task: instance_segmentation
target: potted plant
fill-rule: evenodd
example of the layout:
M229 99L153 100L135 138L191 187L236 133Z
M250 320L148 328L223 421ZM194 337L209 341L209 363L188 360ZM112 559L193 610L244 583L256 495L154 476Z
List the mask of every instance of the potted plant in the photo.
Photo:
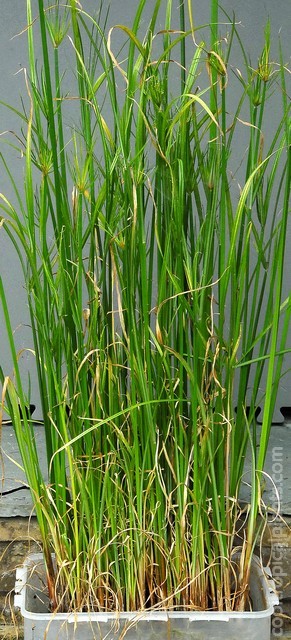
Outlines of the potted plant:
M142 27L146 0L140 0L132 25L102 26L102 15L90 16L75 0L46 6L38 0L38 17L32 15L31 0L27 0L29 71L26 78L29 101L28 110L18 114L24 126L22 148L25 166L24 200L4 159L15 193L16 206L2 194L2 233L6 231L19 257L26 283L46 442L48 482L44 479L33 435L29 396L22 378L2 280L0 291L14 368L13 377L1 370L3 403L11 415L42 538L44 570L32 571L31 581L45 578L47 589L40 633L83 634L81 622L67 629L64 622L89 619L89 635L130 634L137 617L166 621L213 614L215 638L217 615L245 626L260 586L249 592L250 575L257 572L253 559L265 457L290 320L291 298L281 299L290 186L290 116L283 61L275 67L270 60L270 24L266 26L263 51L255 70L249 63L234 22L229 24L229 40L221 36L218 26L218 2L211 0L210 44L202 42L194 22L190 3L180 3L178 21L172 1L155 0L147 29ZM282 108L271 142L264 144L265 110L275 79L281 90ZM241 170L243 186L238 187L232 174L231 153L239 127L249 136ZM247 510L238 502L247 446L252 456L251 496ZM240 42L244 69L232 68L230 60L233 37ZM63 52L67 46L75 61L71 78L63 75ZM233 81L241 86L241 98L235 108L227 106ZM37 23L41 36L42 68L36 64L34 35ZM262 430L256 427L256 410L264 399ZM237 532L241 518L246 526L238 543ZM43 601L37 582L34 602ZM110 631L113 618L121 630ZM30 618L25 631L32 638ZM247 628L249 639L259 633ZM59 620L57 633L50 621ZM102 614L107 622L99 629Z

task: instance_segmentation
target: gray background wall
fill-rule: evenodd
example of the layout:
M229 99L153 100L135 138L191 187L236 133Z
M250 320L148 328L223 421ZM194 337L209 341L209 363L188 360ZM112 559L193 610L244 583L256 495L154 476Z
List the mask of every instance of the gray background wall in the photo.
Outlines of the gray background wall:
M237 22L241 22L240 32L255 65L263 42L263 31L266 20L269 15L272 25L272 44L274 57L278 56L278 45L279 33L283 43L284 59L290 62L291 48L290 42L291 28L291 0L223 0L223 6L229 14L235 13ZM0 99L20 109L20 96L26 94L24 79L22 69L27 65L26 46L26 33L13 37L24 29L26 24L25 0L0 0ZM12 313L13 325L16 331L19 349L30 347L31 343L24 287L20 269L5 235L0 228L0 271L4 280L9 305ZM136 0L111 0L110 24L122 23L129 24L136 7ZM6 145L7 134L0 135L0 151L7 157L17 184L21 190L23 183L24 160ZM281 406L291 406L291 377L288 373L282 381L278 402L278 408L275 418L280 421L281 416L279 410ZM210 0L193 0L192 5L196 24L203 24L209 22ZM0 309L0 359L4 369L10 372L11 368L3 322L2 312ZM16 116L0 105L0 132L11 130L16 131L19 126ZM31 371L32 379L32 388L31 401L38 406L38 397L36 385L34 381L34 369L33 356L24 350L22 357L23 370ZM0 191L13 199L10 182L0 164ZM286 291L291 284L290 241L287 246L286 267L287 278ZM82 5L85 10L92 11L99 6L97 0L82 0ZM242 149L237 147L234 164L238 163L242 155ZM154 0L148 0L149 13L154 4ZM272 124L274 114L270 113L270 128ZM286 358L286 367L291 366L291 361ZM226 19L221 15L221 21L225 23ZM13 134L8 137L13 143ZM291 347L291 335L289 342Z

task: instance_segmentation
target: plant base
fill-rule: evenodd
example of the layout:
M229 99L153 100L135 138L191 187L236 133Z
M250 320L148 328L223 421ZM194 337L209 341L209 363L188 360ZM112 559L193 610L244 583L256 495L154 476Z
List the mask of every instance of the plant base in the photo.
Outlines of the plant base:
M273 584L261 567L259 560L255 557L252 563L250 593L254 611L229 613L208 611L202 612L182 612L158 611L110 613L62 613L52 614L48 612L48 598L44 589L44 567L41 553L28 556L21 568L17 569L15 589L15 606L19 607L24 618L24 640L124 640L185 640L236 640L241 637L250 640L270 640L271 617L274 606L278 601L273 589Z

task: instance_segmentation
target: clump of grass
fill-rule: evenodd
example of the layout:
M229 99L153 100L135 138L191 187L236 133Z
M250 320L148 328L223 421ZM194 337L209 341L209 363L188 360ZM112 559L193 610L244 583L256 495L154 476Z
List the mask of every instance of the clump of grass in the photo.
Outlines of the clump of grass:
M25 195L24 200L3 157L3 164L11 178L17 205L13 206L2 193L3 225L19 257L26 283L44 424L49 481L45 483L34 440L28 398L22 381L2 280L0 291L14 367L13 379L1 371L6 407L11 415L42 536L52 610L134 611L148 608L241 610L246 607L250 562L256 538L255 525L260 503L260 485L290 319L291 299L281 300L290 185L290 117L283 62L274 70L270 60L270 33L267 25L262 55L256 69L251 68L243 48L244 71L231 71L231 41L239 35L235 24L229 24L229 41L219 37L217 3L213 0L210 44L201 41L192 15L181 2L178 28L173 27L175 16L171 0L167 0L163 30L158 30L162 2L155 0L148 29L141 31L146 0L140 0L131 26L100 27L101 17L89 16L75 0L48 8L38 0L38 19L33 21L31 2L27 0L29 67L27 78L29 112L18 113L24 126ZM269 148L264 149L265 110L275 78L282 94L282 112ZM240 190L232 178L232 152L238 127L245 127L248 151L243 159L244 182ZM244 514L238 501L247 445L252 451L252 493L249 508ZM62 62L65 47L75 56L73 91L65 94ZM228 100L234 81L243 89L235 111L229 111ZM36 24L41 31L42 71L35 62L34 42ZM264 417L257 448L256 409L264 397ZM239 546L235 537L238 519L244 518L247 533ZM120 52L114 50L116 30L123 34L124 44ZM73 101L76 109L68 138L68 120ZM261 392L263 371L267 372L266 390ZM278 332L281 315L284 319L280 342ZM248 123L241 115L247 104Z

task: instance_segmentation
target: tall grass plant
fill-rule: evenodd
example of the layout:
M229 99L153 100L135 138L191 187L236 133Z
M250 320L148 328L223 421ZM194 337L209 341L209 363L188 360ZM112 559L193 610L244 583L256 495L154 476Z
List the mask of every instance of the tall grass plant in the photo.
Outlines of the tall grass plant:
M283 60L275 67L270 58L270 24L266 26L264 47L257 65L252 67L244 50L236 24L229 21L227 39L218 24L218 3L212 0L208 43L201 41L191 1L180 3L177 25L176 4L155 0L146 30L142 22L147 0L140 0L131 25L114 25L104 10L94 18L75 0L50 6L39 0L37 16L33 16L31 0L27 0L29 69L27 73L28 111L13 110L22 123L25 178L25 198L2 154L3 167L11 178L16 206L2 193L1 233L6 232L20 260L25 280L42 408L49 479L46 483L35 444L29 398L20 370L2 279L0 292L13 362L13 376L1 370L4 403L11 416L41 532L52 610L140 610L149 608L243 610L247 605L250 560L255 546L265 457L289 327L291 298L281 299L290 187L290 112ZM271 143L265 149L266 109L274 90L280 91L282 108ZM238 185L233 175L232 151L241 126L248 139L242 162L243 184ZM252 458L251 498L247 510L238 501L248 447ZM244 67L238 71L230 58L233 38L240 42ZM233 83L239 84L242 90L235 111L228 109ZM64 51L74 63L70 82L63 74ZM41 32L41 63L35 53L35 28ZM262 431L256 429L256 411L264 401ZM244 535L236 537L240 520L245 521ZM68 94L63 88L65 83L74 87ZM241 117L247 107L248 119Z

